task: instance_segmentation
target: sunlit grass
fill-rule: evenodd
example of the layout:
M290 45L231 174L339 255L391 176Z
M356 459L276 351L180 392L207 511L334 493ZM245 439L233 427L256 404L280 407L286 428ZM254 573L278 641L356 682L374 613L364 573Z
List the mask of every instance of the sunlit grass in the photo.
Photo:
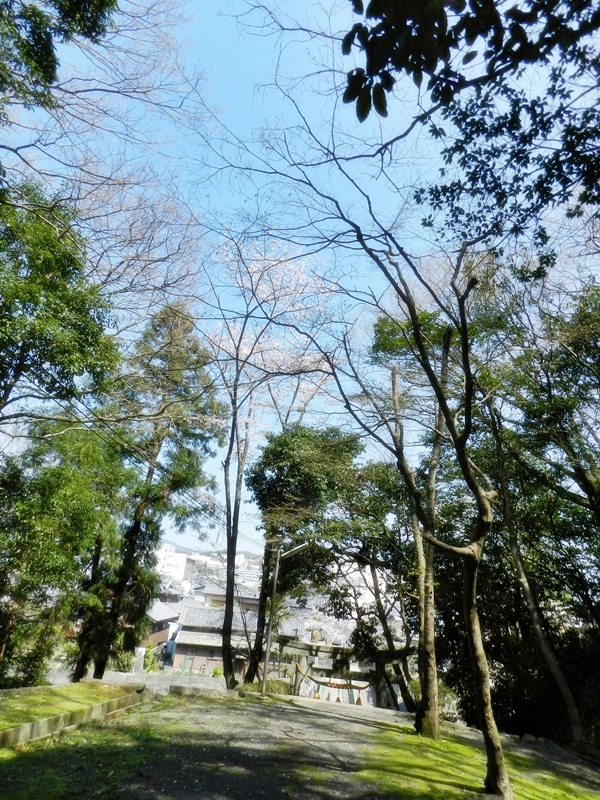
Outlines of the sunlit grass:
M376 748L371 749L367 765L361 774L365 780L377 784L380 793L401 800L446 800L471 798L482 793L483 781L485 774L485 755L484 750L449 737L437 742L418 737L411 728L406 727L398 731L387 731L381 734ZM549 761L507 752L506 757L512 786L517 800L600 800L600 791L591 789L578 781L576 776L566 775L561 765L551 766Z
M291 695L293 686L287 681L275 679L268 679L266 682L266 694ZM260 693L262 688L262 683L252 683L250 684L244 684L239 688L244 691L250 693Z
M102 684L86 683L79 683L62 686L44 686L27 689L0 692L0 730L6 729L37 720L81 709L123 694L125 690L121 687Z
M132 796L139 790L144 797L188 797L183 787L172 793L173 781L185 782L192 793L207 781L227 796L227 786L260 786L261 791L273 781L290 796L326 797L337 786L343 761L322 759L314 741L327 745L328 728L322 728L321 708L306 710L312 725L299 740L294 733L296 723L288 721L282 738L268 741L265 751L245 750L245 740L233 732L238 713L243 728L245 716L257 721L256 736L260 737L260 724L291 705L274 698L263 700L252 694L244 698L192 698L172 695L128 713L11 750L0 751L0 800L28 800L32 797L48 800L88 797L105 798ZM417 736L410 725L399 726L394 722L358 718L356 730L348 717L349 736L356 737L356 757L347 763L344 775L359 783L360 797L396 800L484 800L485 752L475 743L448 735L438 743ZM579 761L559 758L562 751L540 749L539 754L519 749L506 755L516 800L600 800L600 774L589 769L582 773ZM229 721L222 732L205 718L220 711ZM87 685L74 691L89 690L95 694L101 687Z

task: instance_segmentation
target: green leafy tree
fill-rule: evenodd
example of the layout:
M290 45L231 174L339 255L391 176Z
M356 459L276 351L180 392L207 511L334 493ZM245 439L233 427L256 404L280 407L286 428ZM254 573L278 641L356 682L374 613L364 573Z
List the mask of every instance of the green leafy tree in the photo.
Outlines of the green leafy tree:
M571 524L564 525L564 536L560 546L564 558L553 563L562 576L564 595L556 598L557 604L569 607L568 595L586 597L589 609L597 592L594 579L594 551L600 517L597 488L599 475L598 444L595 432L598 405L597 368L598 333L596 319L597 293L595 285L584 285L571 301L568 308L552 309L552 299L542 292L534 303L528 291L513 292L511 302L511 358L501 369L501 388L495 388L497 402L488 401L490 428L495 444L496 457L494 470L502 493L504 522L509 535L509 546L532 628L547 666L561 695L561 704L567 711L573 744L581 742L585 733L574 684L564 673L553 637L545 618L547 611L539 599L551 579L530 578L529 549L523 549L521 541L531 541L531 530L541 531L534 514L527 513L527 486L552 499L545 514L546 530L561 530L554 521L559 514L570 520L587 515L586 535L582 540ZM565 577L565 563L572 566L570 578ZM494 376L488 376L487 387L494 385ZM528 521L525 526L521 519L525 511ZM554 546L547 549L549 554L556 550Z
M111 14L117 7L117 0L49 0L45 2L24 2L20 0L5 0L0 7L0 42L2 55L0 59L0 110L8 103L17 100L30 107L34 105L51 106L53 102L51 88L56 81L58 64L57 45L67 42L79 37L94 42L100 39L109 26Z
M92 657L95 663L94 676L101 678L122 634L124 650L132 652L143 632L146 610L156 593L159 581L155 568L155 550L159 542L162 521L168 514L180 527L197 517L211 512L212 500L206 492L214 483L204 474L203 463L221 434L222 408L217 401L211 379L206 369L208 357L194 333L193 319L182 305L171 305L163 308L152 317L137 343L129 361L131 372L116 379L116 389L120 391L119 409L126 423L118 436L124 453L138 463L136 482L127 488L127 507L121 519L121 536L118 556L114 567L108 568L94 593L94 601L87 610L79 637L80 652L73 680L82 678Z
M246 472L246 482L261 513L266 537L256 636L246 677L248 683L255 679L262 656L267 607L277 546L297 543L299 537L305 541L315 534L314 528L329 505L342 495L353 472L352 460L362 450L358 438L336 428L318 429L297 424L287 427L282 433L269 436L260 456ZM327 570L327 555L314 548L288 562L292 568L297 564L318 566L324 580ZM282 571L281 587L292 584Z
M418 595L419 578L411 520L410 506L400 474L394 465L377 462L354 468L353 484L348 485L338 512L333 519L323 521L323 539L329 542L334 555L329 580L321 586L328 599L328 607L333 616L355 620L356 624L353 640L358 654L367 657L375 663L379 701L385 706L384 684L388 685L394 706L398 704L386 670L386 664L391 663L406 709L412 713L418 710L409 686L411 679L407 659L414 650L411 643L414 633L419 631L419 602L413 602ZM392 609L402 618L406 645L397 650L389 618ZM364 583L369 586L373 598L367 603L362 599L351 579L359 570L364 576Z
M36 425L30 433L34 440L21 456L4 459L0 471L1 530L0 591L0 676L20 683L31 683L43 678L46 660L56 645L58 635L68 629L72 616L86 599L96 550L100 541L115 546L117 539L117 515L122 491L128 472L120 454L92 431L82 428L73 420L73 428L65 431L64 424L48 423Z
M78 378L88 376L91 387L99 385L105 375L113 369L117 360L117 351L113 339L104 332L110 321L109 307L98 289L86 277L85 246L75 230L76 218L70 209L51 203L34 185L21 186L19 192L36 210L9 203L0 203L0 422L25 416L24 403L32 400L71 399L80 391Z
M517 472L510 473L510 488L520 551L546 640L567 684L577 711L574 721L559 683L539 640L539 634L522 586L522 576L515 566L510 533L502 512L498 514L481 569L480 580L480 609L486 632L486 645L493 677L492 694L495 714L503 731L520 735L528 733L574 744L573 722L582 727L586 738L592 737L598 706L598 674L592 658L585 654L586 646L596 653L598 628L592 612L598 597L597 586L583 588L580 569L591 575L597 569L597 556L590 544L589 520L582 511L562 500L545 487ZM442 634L438 640L438 657L444 679L457 691L465 720L470 724L477 723L472 683L467 679L469 657L456 608L462 589L459 577L445 559L438 564L438 612ZM451 535L457 519L464 514L459 496L449 492L440 497L440 535Z
M85 618L102 606L107 587L107 581L117 567L121 542L120 523L130 506L128 495L137 486L137 472L123 448L108 430L91 425L83 425L75 417L67 427L64 421L39 423L31 429L33 441L26 452L26 464L38 481L44 476L49 483L50 504L56 504L64 492L61 486L69 487L69 494L77 498L81 512L81 520L72 530L78 541L78 550L71 554L71 582L62 591L63 603L71 617ZM56 497L50 493L55 486ZM68 550L63 557L68 558Z
M436 529L436 511L437 473L443 441L444 418L440 401L423 387L421 353L410 322L395 319L387 314L376 320L370 356L376 377L370 380L357 371L351 349L346 348L350 370L361 392L352 399L345 393L346 405L359 425L389 451L394 458L404 489L396 495L405 499L413 539L417 584L419 633L418 656L420 691L415 724L419 733L435 739L440 737L438 701L438 686L435 647L435 550L432 543ZM452 332L437 312L419 310L416 314L419 332L430 356L430 368L443 393L454 399L455 391L449 381L449 364L454 352ZM407 426L416 415L427 430L421 445L427 449L428 455L417 465L411 459L407 442ZM347 392L342 382L338 381L339 392Z
M402 578L412 560L396 530L389 530L390 516L398 516L399 478L397 471L385 465L373 464L358 468L352 462L361 449L358 441L337 429L316 429L297 425L270 437L262 455L247 473L247 481L262 512L267 539L261 596L266 610L266 598L271 592L273 561L277 547L290 547L301 542L312 541L309 548L282 563L278 588L281 593L300 594L310 585L326 595L328 611L339 618L356 620L356 639L361 645L360 653L375 661L378 687L388 683L392 697L397 702L385 668L386 661L394 661L396 679L408 708L414 710L415 704L408 686L407 650L396 652L393 634L388 621L388 604L392 593L401 606L407 595L401 590ZM371 581L374 600L368 607L358 597L347 576L366 570ZM246 680L255 677L262 653L262 635L257 635ZM382 629L382 638L365 634L376 626ZM382 568L386 577L386 591L381 585Z

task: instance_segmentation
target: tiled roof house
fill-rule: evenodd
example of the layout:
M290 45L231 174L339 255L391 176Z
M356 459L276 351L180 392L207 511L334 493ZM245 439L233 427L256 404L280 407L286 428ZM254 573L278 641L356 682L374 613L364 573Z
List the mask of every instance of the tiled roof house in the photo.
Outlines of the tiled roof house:
M172 662L174 669L201 673L211 675L215 668L222 668L222 632L224 617L224 609L189 604L184 606L179 620L180 628L176 636ZM232 632L232 646L235 652L235 673L242 673L249 652L248 637L252 642L256 628L256 614L249 612L243 613L235 612L233 617Z

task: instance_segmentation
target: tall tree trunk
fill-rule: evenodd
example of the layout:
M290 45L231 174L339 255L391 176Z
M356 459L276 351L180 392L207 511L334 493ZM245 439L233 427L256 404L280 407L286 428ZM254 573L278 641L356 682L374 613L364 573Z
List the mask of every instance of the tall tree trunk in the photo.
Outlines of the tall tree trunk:
M86 676L88 667L92 657L91 648L87 636L84 638L81 631L78 644L79 648L78 658L71 678L71 682L79 682Z
M418 653L418 660L422 697L417 713L416 728L420 734L436 740L440 738L438 684L435 645L435 611L434 588L434 550L432 545L424 542L424 568L420 619L419 623L420 631Z
M91 626L90 612L88 610L84 615L80 632L78 638L78 645L79 649L78 656L73 673L71 677L72 682L78 682L86 676L89 664L93 657L92 639L93 633ZM98 583L100 572L100 567L103 545L103 541L102 536L96 535L95 539L89 578L82 587L85 592L90 592L94 586Z
M437 669L435 650L434 554L429 542L424 542L424 532L430 537L434 537L435 517L435 490L441 443L441 425L442 417L439 407L436 414L436 433L429 461L426 496L427 508L423 506L422 495L417 485L415 473L407 460L404 447L404 430L402 422L402 410L397 380L397 371L395 366L392 370L392 395L395 412L394 440L397 458L397 466L403 478L409 497L411 513L411 524L416 556L418 576L419 638L418 653L418 665L421 688L421 698L416 710L415 727L419 734L435 740L440 739ZM447 358L443 358L442 382L445 382Z
M506 458L502 440L501 422L492 404L488 403L493 434L495 439L498 459L498 468L502 493L505 519L508 530L511 553L522 594L524 598L534 632L542 654L559 690L568 714L571 730L571 738L574 745L583 741L584 731L580 713L569 685L544 630L543 616L533 588L529 580L520 546L518 533L513 511L506 470Z
M435 649L435 611L434 588L434 551L432 545L424 541L416 514L413 513L413 535L417 560L419 621L418 667L421 690L421 697L417 707L415 722L415 728L419 734L435 740L440 738L437 668Z
M393 635L390 629L382 600L377 570L374 564L371 562L369 564L372 580L377 613L381 625L388 649L392 652L395 650ZM416 704L399 664L394 663L393 667L404 704L409 713L414 713L416 710ZM395 706L397 711L398 709L396 700ZM391 696L394 698L393 691Z
M376 703L378 708L387 708L387 694L386 690L387 686L385 668L378 658L374 656L375 664L375 685ZM393 692L392 695L394 697Z
M258 671L263 654L268 602L269 596L272 554L272 547L268 542L265 546L258 606L257 613L257 626L255 640L252 648L247 672L245 678L245 682L251 683L257 679Z
M514 800L508 776L501 742L493 713L488 663L484 648L477 606L477 579L480 557L474 556L464 558L464 571L463 604L469 650L473 673L476 708L480 726L483 734L487 758L487 768L485 782L485 788L488 793L497 795L504 800Z
M248 433L249 421L245 423L245 436L240 433L236 401L231 400L234 411L230 428L230 437L228 449L223 465L225 490L226 512L227 559L226 568L226 590L224 618L222 636L223 671L227 687L232 690L237 685L231 640L235 595L235 560L237 552L237 544L242 495L244 469L247 458L249 443ZM237 456L236 461L235 484L232 492L230 471L234 448Z
M223 669L226 684L229 689L235 688L237 681L235 676L234 655L231 639L235 596L235 572L236 538L228 537L227 544L226 579L226 590L222 637Z

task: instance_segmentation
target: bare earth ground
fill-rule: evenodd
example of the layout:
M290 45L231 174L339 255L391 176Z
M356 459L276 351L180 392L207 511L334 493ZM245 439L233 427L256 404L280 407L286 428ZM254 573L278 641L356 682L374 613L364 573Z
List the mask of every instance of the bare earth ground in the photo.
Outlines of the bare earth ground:
M340 717L323 704L307 701L298 704L272 700L261 701L253 697L215 700L206 698L170 697L139 711L117 717L22 748L14 759L0 764L0 799L29 798L37 800L53 800L57 798L139 798L143 800L154 798L221 800L272 798L294 798L298 800L337 798L374 800L373 787L356 778L363 765L365 750L391 718L380 720L368 709L357 716L346 706Z
M412 723L411 717L381 710L299 699L261 701L255 697L214 699L171 696L138 711L22 748L11 760L0 762L0 799L5 800L54 800L72 798L149 799L254 800L265 798L376 800L391 796L360 777L369 748L375 746L379 731ZM580 775L585 763L566 757L565 763ZM589 768L594 787L600 788L599 772ZM463 729L463 737L473 739L479 734Z

